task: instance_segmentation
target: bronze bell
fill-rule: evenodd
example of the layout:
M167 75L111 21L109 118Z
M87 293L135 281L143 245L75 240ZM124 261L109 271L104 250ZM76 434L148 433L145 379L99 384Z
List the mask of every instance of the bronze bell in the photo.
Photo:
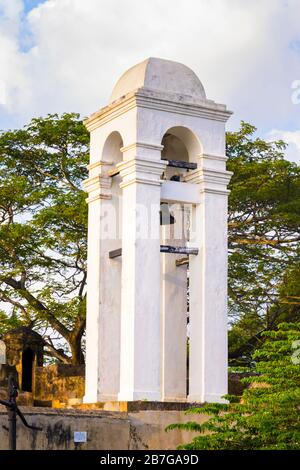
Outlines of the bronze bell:
M169 209L169 205L166 203L161 203L160 208L161 206L160 215L160 225L172 225L175 223L175 219L173 215L170 213Z

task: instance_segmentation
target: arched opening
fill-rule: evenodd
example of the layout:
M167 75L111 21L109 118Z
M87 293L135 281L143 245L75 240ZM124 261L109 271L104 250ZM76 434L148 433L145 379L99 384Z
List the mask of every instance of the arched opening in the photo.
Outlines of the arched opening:
M116 167L116 165L122 161L123 157L121 150L123 146L123 141L122 137L118 131L113 131L107 138L104 144L101 159L103 161L108 162L107 168L109 177L111 175L111 197L110 202L107 206L108 210L106 223L102 225L108 229L110 239L118 240L117 244L121 243L122 237L122 191L120 187L121 178Z
M114 165L122 161L122 153L120 149L123 147L123 140L119 132L117 131L113 131L107 138L104 144L102 153L102 157L101 159L105 161L110 162Z
M196 161L198 156L202 153L202 146L200 141L194 132L188 128L183 126L175 126L168 129L165 133L162 139L162 145L164 145L163 141L166 140L166 136L173 136L177 138L177 142L180 141L186 147L188 154L189 162Z
M169 132L168 132L163 136L162 144L164 147L162 151L162 158L164 159L177 160L181 160L187 162L189 161L189 156L188 151L183 141L175 135Z
M163 175L164 179L178 181L183 181L186 172L197 168L197 161L202 152L202 147L200 141L192 131L186 127L176 126L167 130L162 139L161 143L163 147L161 154L162 160L168 160L170 163L166 170L165 174Z
M172 398L172 390L178 399L186 399L189 393L188 369L189 365L189 334L188 330L189 316L189 279L188 258L181 255L167 255L161 254L161 261L162 322L163 340L163 394L166 400ZM168 161L168 165L162 177L165 181L183 184L188 173L197 169L197 163L202 152L202 147L199 140L192 131L184 127L176 126L167 130L162 139L161 143L163 147L161 154L161 158ZM168 210L174 220L173 224L161 226L161 244L166 245L183 247L188 245L190 236L189 229L191 222L192 205L174 201L168 203L162 202L168 205ZM175 368L170 363L170 357L176 364Z
M121 178L116 165L124 160L121 150L123 146L123 139L119 132L114 131L107 138L104 144L101 159L109 163L105 169L106 174L111 178L110 185L110 189L111 197L103 202L103 210L101 224L101 232L100 236L105 239L105 248L106 252L102 264L101 278L102 285L106 287L102 294L104 307L103 308L102 322L100 335L100 340L102 344L102 351L105 351L105 356L101 359L103 364L102 368L103 372L102 381L102 386L105 391L105 400L115 400L119 389L119 384L120 356L119 358L120 344L121 312L121 288L122 256L112 259L108 256L110 252L122 248L122 189L120 188Z
M34 359L35 355L32 349L28 347L23 351L22 356L22 391L32 392L33 371L33 367Z

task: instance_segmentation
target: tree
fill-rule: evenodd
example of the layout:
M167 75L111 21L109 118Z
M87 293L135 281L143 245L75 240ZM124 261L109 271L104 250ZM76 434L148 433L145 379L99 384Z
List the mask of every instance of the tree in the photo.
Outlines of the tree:
M244 390L241 401L237 403L205 405L201 408L195 408L187 411L192 414L207 414L211 416L207 421L202 424L192 422L170 425L167 429L178 429L195 431L197 434L190 444L181 446L180 448L192 450L196 449L209 450L293 450L300 449L300 429L299 414L300 392L300 323L281 323L276 330L263 333L266 339L261 349L254 354L257 376L242 380L249 383L250 387ZM235 401L237 397L228 397Z
M12 307L11 311L1 308L1 331L9 328L24 325L44 332L47 353L63 362L83 363L83 356L81 342L85 327L85 307L87 220L86 196L80 185L87 174L89 136L78 114L54 114L44 118L33 119L23 130L3 132L0 136L0 301ZM71 356L60 347L59 338L67 342L70 348Z
M300 232L300 167L284 159L284 151L286 146L282 141L268 142L254 136L256 128L242 121L240 131L227 133L227 141L228 169L234 173L230 185L228 230L229 231L229 311L232 327L229 333L229 358L236 363L243 361L249 362L253 348L263 340L262 332L274 328L280 321L300 321L300 300L296 282L290 282L288 296L284 296L284 287L288 278L299 275ZM287 308L287 302L293 302L293 308Z
M88 149L88 134L78 114L53 115L44 118L34 119L24 129L0 133L0 301L7 306L0 311L0 331L25 324L44 333L48 353L63 361L83 362L82 344L85 322L86 251L87 239L87 208L81 182L87 177ZM299 166L284 159L285 144L281 141L270 143L254 137L255 127L243 122L239 131L227 133L228 169L235 173L230 184L229 211L229 300L232 327L229 334L230 358L237 363L250 360L252 350L263 338L263 331L274 328L282 320L299 320L299 292L296 279L299 273L300 171ZM70 347L71 356L61 349L60 338Z

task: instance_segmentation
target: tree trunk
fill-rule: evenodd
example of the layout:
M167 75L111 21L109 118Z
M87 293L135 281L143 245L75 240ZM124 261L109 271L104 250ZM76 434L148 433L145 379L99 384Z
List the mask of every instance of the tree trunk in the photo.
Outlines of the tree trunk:
M69 339L69 342L71 350L72 355L71 362L74 365L80 365L85 363L84 357L81 346L81 336L77 337L77 336L74 337Z

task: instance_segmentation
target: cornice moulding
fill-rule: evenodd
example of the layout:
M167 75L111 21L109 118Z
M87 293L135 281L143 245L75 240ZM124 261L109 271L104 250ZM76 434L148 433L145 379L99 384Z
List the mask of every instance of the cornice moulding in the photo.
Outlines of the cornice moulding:
M162 160L158 161L144 158L132 158L132 159L118 163L117 166L119 168L122 181L119 188L123 188L131 184L136 183L151 184L149 185L161 186L161 181L160 177L166 167L166 162Z
M125 153L134 149L140 149L138 148L160 151L160 152L163 150L164 146L150 143L139 142L135 142L133 143L128 145L120 149L122 153Z
M225 105L217 104L209 100L204 101L198 104L189 102L176 102L169 97L165 98L161 96L150 95L140 90L138 90L129 94L101 109L97 112L91 115L84 123L88 130L90 131L110 121L134 108L146 108L199 117L203 117L209 119L224 122L231 116L232 112L226 109Z
M90 192L94 191L100 188L106 189L110 189L111 187L112 182L111 177L98 175L87 179L83 181L83 186L85 190L85 191Z
M198 159L205 159L215 161L219 161L226 162L228 159L229 158L225 155L221 155L205 154L201 154L203 155L199 155Z
M93 196L89 196L89 197L85 199L86 203L89 204L102 199L107 200L113 199L111 194L100 193Z
M89 171L102 166L108 165L112 165L114 163L111 161L110 161L101 160L97 161L86 166Z
M201 184L212 183L218 185L222 185L227 186L229 183L233 173L229 171L222 171L211 169L201 168L187 174L183 179L187 182Z

